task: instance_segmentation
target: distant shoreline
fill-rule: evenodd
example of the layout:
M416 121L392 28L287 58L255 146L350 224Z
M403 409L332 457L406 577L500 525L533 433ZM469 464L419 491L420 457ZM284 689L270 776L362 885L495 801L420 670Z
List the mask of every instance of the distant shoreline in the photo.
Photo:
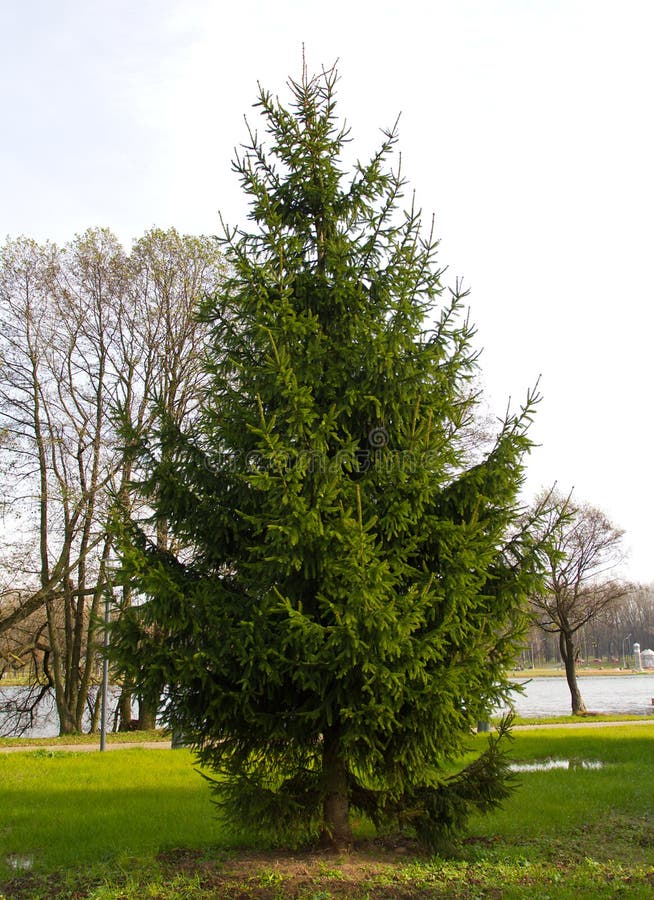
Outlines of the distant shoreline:
M611 668L590 668L584 667L577 669L576 673L578 678L601 676L654 676L654 669L650 669L639 671L633 669ZM542 677L565 677L565 669L562 667L557 669L546 668L522 669L511 670L509 673L509 678Z

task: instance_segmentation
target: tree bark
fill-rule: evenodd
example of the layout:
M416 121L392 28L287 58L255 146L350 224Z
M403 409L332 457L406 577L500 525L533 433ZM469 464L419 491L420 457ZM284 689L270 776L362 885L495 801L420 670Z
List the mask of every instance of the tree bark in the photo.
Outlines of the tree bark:
M118 701L118 731L126 732L132 729L132 694L131 690L127 685L123 684Z
M139 712L138 719L138 730L145 731L154 730L156 727L157 702L149 702L143 698L139 698L138 705Z
M567 631L562 630L559 635L560 649L565 668L567 682L570 690L572 715L584 715L587 711L577 681L574 645L572 633Z
M340 747L340 729L337 725L326 728L323 737L322 771L324 796L323 807L323 827L321 842L323 846L338 850L348 850L352 844L352 833L349 818L349 801L347 771Z

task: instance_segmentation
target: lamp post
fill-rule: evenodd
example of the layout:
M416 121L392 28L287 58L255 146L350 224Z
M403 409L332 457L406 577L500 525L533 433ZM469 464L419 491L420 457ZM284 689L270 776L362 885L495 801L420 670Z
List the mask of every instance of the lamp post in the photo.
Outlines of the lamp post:
M628 634L628 635L623 638L622 645L623 667L623 669L626 669L626 665L625 646L626 642L631 638L631 633Z
M103 644L104 652L103 657L102 672L100 738L100 750L105 751L106 745L108 694L108 683L109 665L107 652L109 644L110 602L110 591L106 588L105 595L104 622L104 637Z

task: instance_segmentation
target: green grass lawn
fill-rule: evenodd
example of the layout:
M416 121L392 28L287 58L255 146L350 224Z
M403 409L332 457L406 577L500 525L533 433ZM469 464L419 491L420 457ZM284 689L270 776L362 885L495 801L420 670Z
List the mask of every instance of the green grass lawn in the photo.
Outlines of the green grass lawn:
M0 754L0 795L3 821L0 825L1 866L10 854L32 854L39 868L49 869L97 862L125 854L148 855L168 846L205 847L226 837L215 819L206 784L193 767L190 753L185 750L149 750L132 748L103 754L38 750L27 753Z
M467 838L441 857L426 857L405 841L363 841L352 855L331 858L317 853L263 852L251 845L237 849L229 829L215 818L206 784L194 769L190 752L133 748L106 753L34 751L0 754L0 897L39 900L58 898L105 900L181 900L185 898L301 898L305 900L430 897L565 898L654 897L654 727L624 725L602 728L570 727L516 732L511 751L515 761L570 760L573 768L521 773L519 788L503 808L486 817L474 817ZM598 764L597 768L581 768L583 761ZM481 746L483 735L470 740Z
M526 839L555 838L565 833L577 835L580 829L588 829L598 825L606 829L619 816L640 818L645 822L651 818L654 827L654 727L622 725L618 727L596 728L569 728L524 731L516 734L511 755L518 761L568 760L572 764L569 770L533 771L520 773L520 787L503 808L487 817L476 819L473 826L477 833L487 835L499 833L504 837ZM584 763L598 766L585 768Z

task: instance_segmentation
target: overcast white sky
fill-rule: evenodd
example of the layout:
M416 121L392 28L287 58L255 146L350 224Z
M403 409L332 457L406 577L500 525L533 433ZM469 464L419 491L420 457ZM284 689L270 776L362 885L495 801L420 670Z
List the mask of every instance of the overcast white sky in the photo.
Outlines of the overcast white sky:
M528 492L554 482L606 511L627 533L630 578L654 583L651 355L654 296L654 128L652 116L654 7L652 0L336 0L324 4L307 0L56 0L4 0L0 5L0 239L21 234L63 242L90 226L108 225L127 244L154 224L193 233L217 233L219 209L231 224L244 223L246 209L230 165L234 146L245 139L243 114L252 116L258 81L284 97L286 76L300 74L302 42L311 70L339 59L341 112L351 124L356 154L365 159L377 146L379 131L401 114L400 142L404 170L428 219L434 213L444 262L471 287L471 316L478 329L483 377L494 410L501 415L510 396L517 404L540 375L543 398L533 433L540 445L531 458Z

